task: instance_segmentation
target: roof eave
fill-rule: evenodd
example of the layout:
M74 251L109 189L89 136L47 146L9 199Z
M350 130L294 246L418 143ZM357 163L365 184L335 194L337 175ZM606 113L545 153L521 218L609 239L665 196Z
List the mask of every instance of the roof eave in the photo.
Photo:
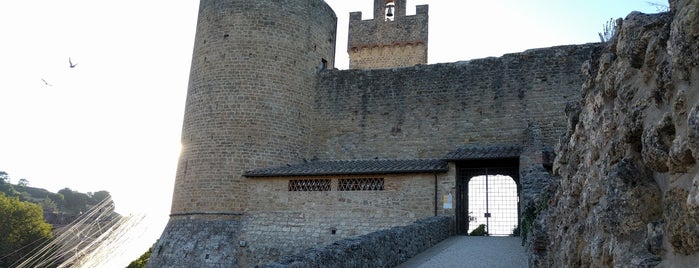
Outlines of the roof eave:
M443 173L448 172L448 167L446 168L435 169L417 170L411 170L389 171L391 170L383 171L368 171L364 172L360 171L354 172L332 172L310 173L276 173L254 174L246 173L242 175L250 178L275 177L290 177L313 176L332 176L355 175L375 175L398 174L414 174L427 173L431 174L436 173Z

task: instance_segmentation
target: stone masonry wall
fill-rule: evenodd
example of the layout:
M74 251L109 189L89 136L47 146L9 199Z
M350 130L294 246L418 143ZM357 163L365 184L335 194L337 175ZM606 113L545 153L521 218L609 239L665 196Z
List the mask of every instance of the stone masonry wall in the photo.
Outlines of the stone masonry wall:
M567 125L562 112L567 103L579 100L579 86L584 81L578 68L599 46L592 44L536 49L500 57L452 63L375 70L322 70L321 66L332 69L335 49L335 14L322 0L289 0L280 5L278 0L230 1L201 0L182 133L182 151L178 165L170 221L155 246L149 267L246 267L268 261L272 258L297 253L305 247L328 246L329 251L320 254L323 263L340 250L347 253L342 263L360 263L367 260L379 263L393 264L439 241L453 230L450 219L431 230L432 223L364 236L360 242L331 243L335 240L408 224L418 219L435 215L453 215L453 210L441 207L443 198L454 191L453 165L449 174L428 174L380 176L386 178L386 190L378 192L290 192L287 178L252 179L242 176L243 171L298 162L308 159L440 158L457 147L469 144L527 144L527 127L537 125L542 147L551 147ZM393 24L382 21L375 25L404 27L408 37L388 44L400 50L412 47L414 51L393 51L396 60L412 55L426 62L426 41L427 6L418 7L416 16L405 16L403 6ZM371 48L384 41L368 35L364 43L354 42L354 48ZM369 32L360 19L354 14L354 33ZM332 181L347 177L333 176ZM303 258L312 264L317 260Z
M250 201L251 207L242 224L241 238L247 246L239 248L247 265L255 265L273 260L281 256L297 254L305 248L326 246L335 241L376 231L409 224L418 219L435 216L435 189L437 192L437 215L453 215L453 209L443 209L442 197L450 192L450 182L454 181L445 174L436 174L437 190L435 186L435 174L378 175L352 176L287 177L283 178L253 178L251 184ZM384 191L337 191L338 180L348 178L384 178ZM331 191L289 191L289 180L303 180L306 179L331 179Z
M396 267L410 258L453 235L453 216L440 216L419 220L412 224L379 231L353 238L344 239L333 243L325 247L308 249L297 255L282 257L278 262L257 266L261 268L304 267Z
M223 1L201 0L181 139L182 149L179 161L172 204L172 214L221 212L226 213L243 211L246 207L246 179L241 175L247 170L299 161L307 152L311 137L311 114L314 96L313 88L322 59L333 60L336 16L323 0L293 0L281 5L276 1Z
M161 237L155 244L147 266L155 268L166 267L244 267L238 257L240 251L237 245L238 237L241 227L240 221L227 218L210 217L198 217L197 219L185 218L170 219Z
M489 58L460 62L388 69L328 71L321 73L316 94L314 134L318 142L313 144L313 156L322 159L424 158L439 158L459 146L471 144L522 144L526 142L528 125L535 123L540 127L542 143L544 147L553 147L567 126L564 111L567 103L579 100L580 85L584 82L579 68L599 45L589 44L536 49L514 54L508 54L498 58Z
M602 53L592 59L583 69L587 76L577 108L570 111L567 134L560 144L554 170L560 177L557 190L549 203L548 218L548 253L538 264L542 267L699 267L699 134L699 22L699 0L672 0L669 13L651 14L631 13L623 20L618 20L615 36Z
M169 223L157 243L158 254L151 257L152 267L232 267L239 261L237 228L225 229L225 227L238 226L248 203L248 179L242 176L246 170L300 161L308 152L312 138L312 112L316 79L324 59L327 67L332 68L334 56L337 18L333 10L322 0L287 0L282 4L276 0L201 0L199 10L181 139L182 148L176 175ZM211 218L216 220L215 225L209 226Z
M352 12L350 16L348 36L349 69L367 69L412 66L419 64L427 64L428 29L428 5L421 5L416 7L416 15L406 16L406 0L394 1L396 6L394 20L388 21L384 19L384 5L386 1L376 0L374 4L374 19L362 20L362 12Z
M427 48L425 44L411 44L397 45L391 45L357 48L350 51L349 54L351 61L349 68L352 69L369 69L392 68L399 66L413 66L417 64L423 64L427 63Z

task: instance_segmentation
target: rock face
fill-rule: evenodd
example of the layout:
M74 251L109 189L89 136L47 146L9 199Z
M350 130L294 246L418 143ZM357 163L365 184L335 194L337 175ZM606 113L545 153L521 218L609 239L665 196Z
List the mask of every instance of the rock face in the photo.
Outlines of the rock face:
M699 265L699 117L699 0L670 0L670 12L650 15L632 12L623 20L618 20L614 38L581 69L588 79L582 87L580 102L568 106L568 130L556 149L557 155L554 165L554 174L560 178L555 194L548 200L547 222L548 238L547 254L532 265L554 267L652 267L658 265L670 267L695 267Z

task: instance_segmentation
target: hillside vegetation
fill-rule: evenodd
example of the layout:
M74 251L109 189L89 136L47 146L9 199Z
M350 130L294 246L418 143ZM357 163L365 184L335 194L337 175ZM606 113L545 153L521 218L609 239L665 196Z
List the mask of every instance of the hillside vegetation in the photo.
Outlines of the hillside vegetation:
M10 183L10 176L5 172L0 170L0 235L0 268L7 267L15 267L32 259L46 261L46 266L51 267L71 259L76 253L84 250L85 238L78 241L63 238L78 228L80 233L98 235L109 226L117 222L122 217L113 211L114 206L109 192L103 191L83 193L64 188L55 193L39 188L29 187L26 179L19 180L17 184ZM100 222L96 225L104 227L97 229L91 228L93 222ZM33 258L39 252L43 252L41 258Z

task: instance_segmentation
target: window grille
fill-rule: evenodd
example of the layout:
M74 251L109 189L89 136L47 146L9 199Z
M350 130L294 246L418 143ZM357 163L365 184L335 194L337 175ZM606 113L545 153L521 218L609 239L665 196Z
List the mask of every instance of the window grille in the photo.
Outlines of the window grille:
M351 179L339 179L338 191L384 191L384 178L353 178Z
M289 180L289 191L330 191L331 187L331 179L304 179L300 180Z

